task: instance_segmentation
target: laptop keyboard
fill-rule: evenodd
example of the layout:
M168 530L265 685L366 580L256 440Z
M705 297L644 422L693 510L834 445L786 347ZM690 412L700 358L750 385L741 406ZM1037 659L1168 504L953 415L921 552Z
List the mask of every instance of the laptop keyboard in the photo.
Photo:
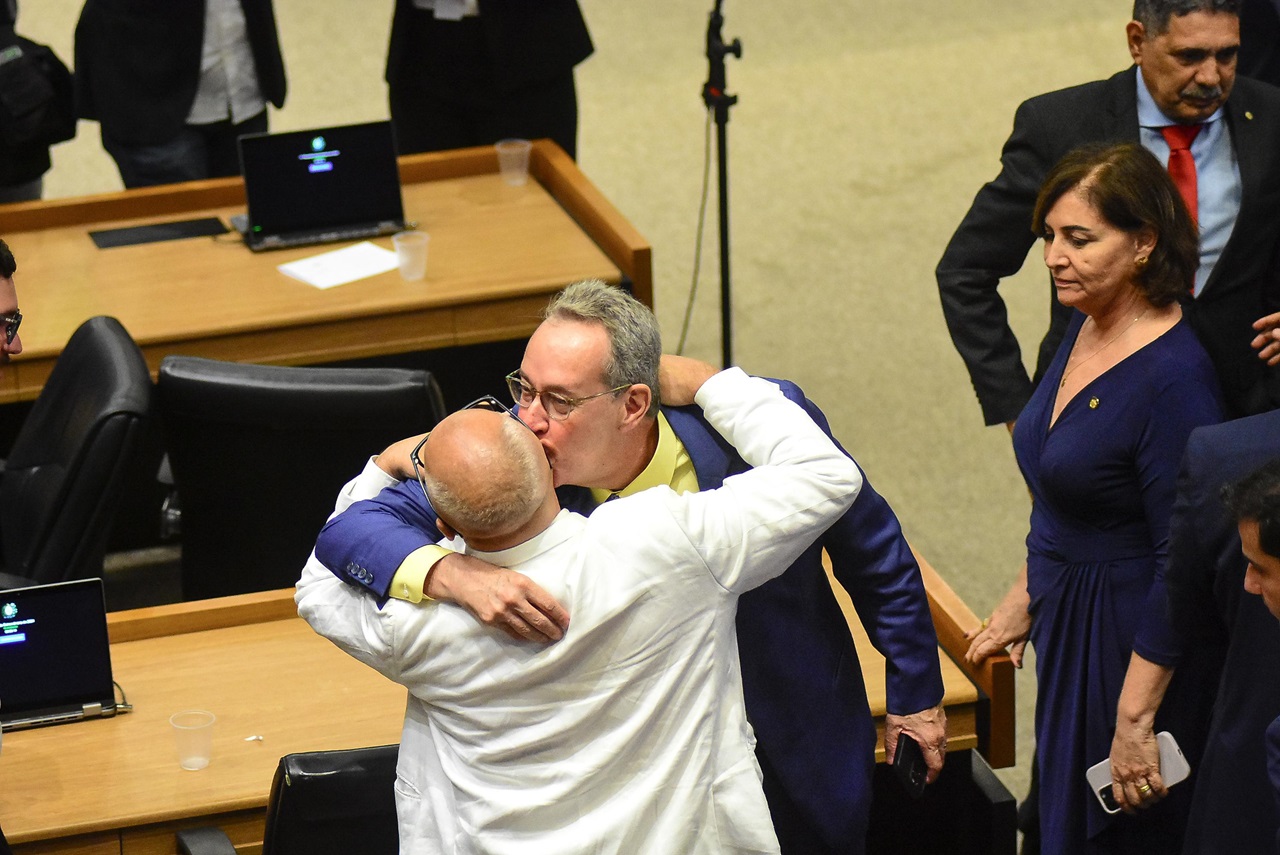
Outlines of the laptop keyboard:
M274 235L265 237L248 244L255 251L279 249L334 242L359 240L391 234L404 229L404 223L384 222L379 224L330 228L293 233L286 235Z

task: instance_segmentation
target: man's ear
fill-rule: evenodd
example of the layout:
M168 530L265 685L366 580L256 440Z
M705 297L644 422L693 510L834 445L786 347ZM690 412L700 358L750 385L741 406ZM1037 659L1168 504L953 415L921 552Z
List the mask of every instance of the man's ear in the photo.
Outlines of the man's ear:
M1131 20L1126 26L1126 35L1129 52L1135 64L1141 65L1143 47L1146 39L1145 26L1137 20Z
M436 526L438 530L445 539L453 539L459 536L457 532L441 517L437 515Z
M623 393L624 411L624 422L628 423L643 419L648 412L653 399L652 391L647 384L633 384Z

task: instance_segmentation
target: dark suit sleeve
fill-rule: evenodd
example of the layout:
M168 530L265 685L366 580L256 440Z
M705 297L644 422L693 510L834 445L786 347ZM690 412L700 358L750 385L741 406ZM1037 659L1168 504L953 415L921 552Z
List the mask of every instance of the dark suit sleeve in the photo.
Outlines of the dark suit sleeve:
M385 489L374 498L355 503L326 523L317 540L315 551L317 559L340 579L367 589L381 598L386 598L394 575L406 557L423 546L437 543L442 537L436 525L436 518L417 482L406 481Z
M943 311L953 342L967 367L987 425L1014 421L1029 398L1033 387L1023 363L1018 342L1009 325L1005 303L997 291L1000 280L1019 271L1035 238L1031 230L1031 219L1039 185L1058 157L1051 144L1046 145L1046 121L1041 118L1044 106L1043 97L1024 102L1015 113L1013 132L1002 150L1000 175L981 189L944 252L936 274Z
M886 695L888 712L904 716L938 705L944 697L935 632L920 571L896 517L886 500L875 491L864 473L864 484L852 507L822 536L822 544L830 556L834 575L848 593L873 645L886 658ZM780 384L787 396L801 404L825 433L832 434L825 415L793 385L785 382Z
M1191 434L1179 474L1177 492L1170 520L1169 553L1163 584L1169 623L1180 630L1179 637L1183 644L1174 652L1179 660L1188 647L1202 643L1224 641L1226 628L1220 612L1207 606L1215 601L1215 581L1219 558L1217 544L1234 534L1234 527L1217 494L1218 480L1213 473L1215 457L1212 433L1198 428Z
M1185 630L1172 623L1168 607L1168 565L1174 513L1180 504L1177 498L1181 461L1194 430L1199 427L1217 424L1223 417L1213 377L1207 376L1200 382L1190 382L1182 378L1173 378L1153 400L1151 418L1137 446L1136 459L1137 475L1146 517L1157 559L1156 571L1142 619L1134 638L1133 649L1148 661L1168 667L1175 667L1186 648Z

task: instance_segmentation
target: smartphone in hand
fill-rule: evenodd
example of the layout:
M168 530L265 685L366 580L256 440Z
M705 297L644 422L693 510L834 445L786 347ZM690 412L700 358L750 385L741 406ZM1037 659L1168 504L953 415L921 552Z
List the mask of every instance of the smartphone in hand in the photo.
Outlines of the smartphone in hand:
M918 743L905 733L901 733L898 740L893 765L895 774L912 798L918 798L923 794L926 784L928 769L923 753Z
M1160 775L1166 787L1170 787L1186 779L1190 772L1190 767L1174 738L1167 730L1156 735L1160 756ZM1110 814L1118 813L1121 809L1113 797L1110 763L1109 757L1089 768L1086 773L1086 778L1090 787L1106 812Z

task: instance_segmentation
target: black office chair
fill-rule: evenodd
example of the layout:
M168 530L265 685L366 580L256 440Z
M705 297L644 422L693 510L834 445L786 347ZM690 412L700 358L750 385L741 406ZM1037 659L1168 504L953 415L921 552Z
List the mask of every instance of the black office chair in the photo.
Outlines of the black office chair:
M152 384L143 355L124 327L113 317L93 317L81 325L70 338L15 440L0 479L0 545L4 560L0 588L47 583L101 575L107 542L121 497L126 474L135 463L150 416Z
M268 803L262 854L270 855L397 855L399 844L394 792L398 745L293 754L282 758L275 774ZM236 850L221 828L203 827L177 833L178 850L181 855L235 855Z
M368 457L398 439L429 430L444 416L444 403L434 378L427 372L401 369L313 368L239 364L173 355L162 360L157 387L158 408L181 515L183 598L190 600L293 586L343 485L360 471Z

